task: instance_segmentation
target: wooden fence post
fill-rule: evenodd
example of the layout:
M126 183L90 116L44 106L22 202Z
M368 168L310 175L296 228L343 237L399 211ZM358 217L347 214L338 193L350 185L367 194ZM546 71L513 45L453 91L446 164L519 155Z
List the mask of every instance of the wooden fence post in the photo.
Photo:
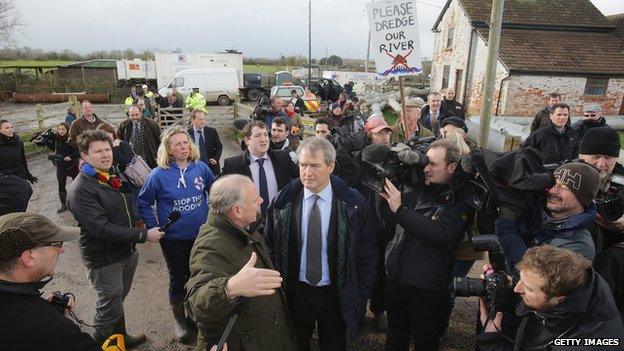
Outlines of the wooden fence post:
M238 117L239 108L240 100L240 96L237 95L235 98L235 100L233 106L233 111L234 119L237 119Z
M36 109L38 125L38 130L43 130L44 128L44 118L43 107L41 103L40 103L36 105Z
M80 118L82 115L81 105L75 95L71 95L73 96L70 96L70 103L74 108L74 112L76 116L76 118Z

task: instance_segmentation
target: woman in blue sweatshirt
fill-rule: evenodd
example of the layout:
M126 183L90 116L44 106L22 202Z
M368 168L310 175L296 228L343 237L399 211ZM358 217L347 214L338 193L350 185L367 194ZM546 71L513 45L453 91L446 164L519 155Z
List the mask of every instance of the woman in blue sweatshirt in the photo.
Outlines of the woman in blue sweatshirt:
M184 310L183 301L185 293L184 287L190 275L189 268L190 252L201 225L206 222L208 211L208 199L207 192L215 179L214 174L207 165L199 160L200 154L199 150L191 140L185 129L173 126L164 132L157 154L158 167L152 170L140 192L138 201L140 214L148 229L163 226L172 212L177 211L181 215L179 219L168 227L160 243L169 273L169 298L175 320L175 336L181 342L187 342L190 336ZM151 208L156 203L156 218Z

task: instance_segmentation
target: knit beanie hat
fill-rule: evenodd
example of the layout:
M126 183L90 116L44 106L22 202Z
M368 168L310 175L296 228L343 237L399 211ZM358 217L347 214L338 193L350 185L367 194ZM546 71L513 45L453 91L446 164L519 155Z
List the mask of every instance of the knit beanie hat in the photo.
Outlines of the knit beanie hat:
M618 157L620 152L621 145L618 133L610 127L597 127L586 130L580 144L579 154L592 155L598 154Z
M557 168L554 173L555 178L562 184L567 186L574 194L583 207L585 207L590 204L595 197L600 187L600 176L598 171L588 164L577 162L575 163L567 163Z

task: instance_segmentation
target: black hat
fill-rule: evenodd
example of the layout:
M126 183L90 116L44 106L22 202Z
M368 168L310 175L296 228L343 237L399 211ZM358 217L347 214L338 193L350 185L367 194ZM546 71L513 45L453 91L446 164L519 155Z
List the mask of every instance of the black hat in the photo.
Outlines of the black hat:
M574 163L567 163L557 168L554 173L554 177L562 184L567 186L567 187L576 197L583 207L585 207L591 203L599 190L600 184L600 176L598 171L593 167L585 163L578 162Z
M463 119L459 117L449 117L444 119L443 119L441 123L443 128L446 124L452 124L452 125L463 129L466 134L468 130L468 129Z
M619 157L621 145L618 133L610 127L596 127L587 130L584 135L580 143L579 153L586 155L596 155L594 154L606 155L615 157Z

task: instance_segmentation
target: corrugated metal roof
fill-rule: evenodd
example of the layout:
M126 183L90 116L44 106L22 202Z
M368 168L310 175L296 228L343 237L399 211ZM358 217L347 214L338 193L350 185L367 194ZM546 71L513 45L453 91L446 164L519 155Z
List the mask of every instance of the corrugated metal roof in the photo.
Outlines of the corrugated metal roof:
M90 60L86 61L78 62L61 66L62 67L73 67L96 68L116 68L116 60L112 59L93 59L95 60Z

